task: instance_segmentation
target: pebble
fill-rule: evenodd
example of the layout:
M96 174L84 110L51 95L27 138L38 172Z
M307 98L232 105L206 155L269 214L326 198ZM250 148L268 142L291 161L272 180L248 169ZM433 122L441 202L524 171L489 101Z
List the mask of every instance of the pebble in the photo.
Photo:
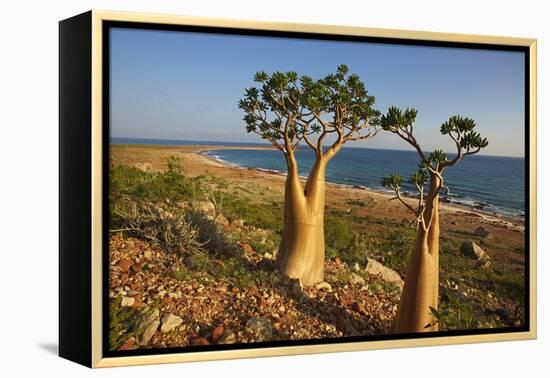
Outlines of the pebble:
M232 344L236 343L236 334L230 331L225 331L218 343L221 344Z
M246 326L247 330L253 334L255 341L269 341L272 337L272 327L270 321L262 317L253 317L248 320Z
M220 340L224 333L224 328L223 326L219 326L213 329L211 337L213 343L217 343Z
M121 306L126 307L130 307L134 304L135 300L136 299L132 297L128 297L124 296L121 301Z
M332 290L332 288L330 284L326 282L321 282L317 284L316 283L315 288L318 290L325 290L329 292L333 291Z

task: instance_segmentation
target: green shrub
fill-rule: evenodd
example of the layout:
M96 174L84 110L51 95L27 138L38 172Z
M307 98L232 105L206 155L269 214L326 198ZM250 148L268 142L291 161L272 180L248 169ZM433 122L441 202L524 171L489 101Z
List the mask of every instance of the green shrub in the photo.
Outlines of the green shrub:
M463 272L464 276L473 282L476 286L486 290L492 290L497 296L509 298L518 303L523 303L525 296L525 279L524 275L520 274L503 273L490 268L486 269L472 268Z
M141 199L155 202L162 201L192 201L203 200L207 197L204 185L205 176L190 177L186 175L183 166L182 158L176 157L170 157L167 161L167 170L163 172L146 172L134 167L123 165L118 165L110 169L109 184L111 200L115 201L122 196L131 196L136 199Z
M186 266L178 266L177 268L173 269L173 275L177 280L184 281L191 279L191 274Z
M357 227L349 220L346 217L327 214L324 221L325 241L325 248L327 257L332 259L338 257L350 265L357 263L364 265L367 261L367 239L364 230Z
M427 326L435 323L439 323L440 330L458 330L475 329L478 325L478 318L470 304L466 300L462 299L457 295L452 293L447 293L442 296L439 309L430 308L431 314L434 318L433 322L426 325Z
M414 241L415 235L415 231L413 228L406 225L395 225L386 235L382 235L383 239L374 242L374 246L372 248L373 257L380 261L385 265L404 274L406 269L407 264Z
M273 206L273 204L269 204L253 203L248 200L233 194L227 194L225 198L223 209L224 215L231 221L237 219L241 219L245 221L245 223L261 228L276 231L281 231L283 222L283 210L282 206Z
M333 282L335 282L342 285L348 285L352 277L352 272L348 269L341 267L334 273L333 278Z
M132 336L132 323L140 311L131 307L124 307L120 306L119 300L111 300L109 306L109 350L115 350L123 344Z

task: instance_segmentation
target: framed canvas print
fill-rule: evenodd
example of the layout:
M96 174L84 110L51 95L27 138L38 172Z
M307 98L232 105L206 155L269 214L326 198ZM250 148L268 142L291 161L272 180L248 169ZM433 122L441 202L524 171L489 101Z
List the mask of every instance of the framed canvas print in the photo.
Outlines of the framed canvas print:
M527 39L316 25L277 23L92 11L60 22L60 356L88 366L96 367L526 339L536 337L536 190L536 40Z

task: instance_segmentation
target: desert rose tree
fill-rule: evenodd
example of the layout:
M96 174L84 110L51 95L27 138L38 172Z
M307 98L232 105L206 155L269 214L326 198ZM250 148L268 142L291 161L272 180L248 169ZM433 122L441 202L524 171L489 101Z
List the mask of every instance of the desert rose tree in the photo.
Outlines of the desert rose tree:
M418 202L415 206L404 200L401 193L402 177L397 173L382 179L382 185L393 190L396 198L416 216L416 235L410 258L407 266L405 282L393 327L396 333L438 331L438 324L433 317L433 310L438 310L439 298L439 240L440 236L439 215L439 195L444 183L443 175L446 169L460 162L464 157L475 154L488 145L487 139L481 137L475 129L476 125L472 119L454 115L441 125L440 132L450 137L456 148L456 153L452 159L439 149L428 155L426 155L413 135L413 127L417 113L415 109L402 110L393 106L381 118L381 128L397 135L411 145L417 152L420 158L419 171L411 176L410 181L418 191ZM425 182L429 185L425 191Z
M264 72L257 72L254 78L257 85L246 90L238 105L244 112L247 132L257 134L269 142L283 154L287 167L287 174L285 186L284 221L282 237L277 256L277 264L281 272L291 277L300 279L303 285L312 285L324 280L325 242L324 237L325 175L327 165L346 142L372 138L378 130L379 113L373 109L374 97L369 95L364 84L356 74L350 74L346 65L339 65L336 72L318 80L292 72L275 72L270 75ZM299 145L314 151L315 160L305 184L301 183L298 172L299 168L295 153Z

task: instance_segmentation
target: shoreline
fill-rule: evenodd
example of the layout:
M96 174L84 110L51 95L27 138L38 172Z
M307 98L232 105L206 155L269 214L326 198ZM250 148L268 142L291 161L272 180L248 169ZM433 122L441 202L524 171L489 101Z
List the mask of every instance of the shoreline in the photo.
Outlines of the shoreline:
M286 173L277 170L255 167L244 167L206 154L206 152L214 150L274 150L274 148L270 148L238 146L201 146L200 150L193 152L207 159L224 167L242 170L253 171L263 174L278 176L282 178L286 177ZM449 202L444 202L440 200L440 208L441 210L455 213L461 211L468 213L473 213L488 221L498 222L499 221L504 221L512 223L516 227L520 227L523 231L525 222L525 218L520 216L515 216L484 211L463 203ZM355 184L344 184L326 180L326 185L338 188L360 190L372 195L383 196L389 201L393 196L391 193ZM415 196L404 195L405 200L411 202L416 200ZM299 177L304 180L308 178L304 176Z
M287 173L255 167L243 167L205 154L205 152L216 150L275 150L275 147L265 146L231 146L209 145L168 145L152 144L148 145L136 144L115 144L110 147L137 149L152 149L157 150L161 154L169 156L169 154L178 153L189 156L193 156L197 163L218 168L232 170L237 173L249 172L264 178L281 180L282 183ZM525 231L525 219L521 217L516 217L503 214L485 212L474 208L466 204L444 202L440 202L440 209L442 213L448 213L468 217L477 217L488 223L518 231ZM326 181L327 187L345 191L357 196L367 195L373 198L377 198L391 203L392 194L385 192L353 184L343 184ZM414 205L415 199L412 197L405 197L405 200Z

